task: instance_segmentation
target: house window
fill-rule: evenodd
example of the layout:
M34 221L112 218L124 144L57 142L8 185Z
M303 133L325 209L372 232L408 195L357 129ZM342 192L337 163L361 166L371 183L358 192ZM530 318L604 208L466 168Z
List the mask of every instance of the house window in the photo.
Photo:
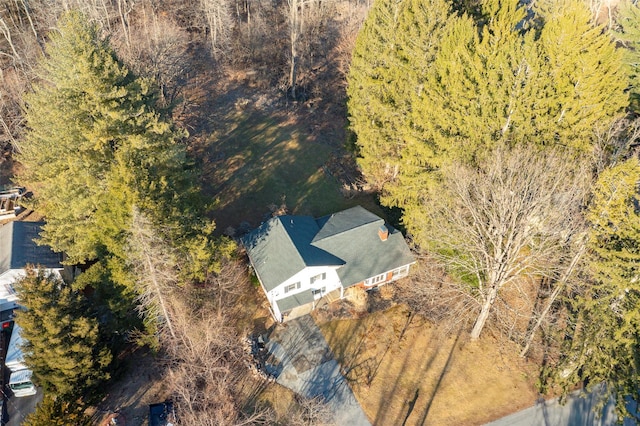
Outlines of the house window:
M299 282L298 282L285 286L284 291L286 293L294 291L301 288L301 283Z
M365 285L370 286L377 284L381 282L385 281L386 275L387 274L381 274L379 275L365 280Z
M408 273L409 267L410 266L406 265L405 266L398 268L393 271L393 277L394 279L406 276Z
M322 273L320 274L319 274L310 278L310 283L313 284L317 281L325 280L326 278L326 273Z
M321 298L322 296L326 291L326 287L322 287L321 289L313 289L312 292L313 295L316 300Z

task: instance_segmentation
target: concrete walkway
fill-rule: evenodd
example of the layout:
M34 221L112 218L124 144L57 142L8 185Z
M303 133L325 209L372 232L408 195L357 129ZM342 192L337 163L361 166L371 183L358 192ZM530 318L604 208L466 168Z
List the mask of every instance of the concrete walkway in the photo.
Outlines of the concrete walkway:
M617 417L615 413L613 399L609 402L597 416L593 409L598 400L598 388L591 393L583 397L578 393L571 394L564 405L560 405L557 399L539 401L536 405L487 424L486 426L611 426L616 425ZM630 426L635 424L631 419L624 419L623 426Z
M264 345L271 354L266 366L267 370L276 377L278 383L305 397L313 398L321 395L335 415L336 425L363 426L371 425L345 379L340 372L339 366L334 359L328 346L320 330L309 315L278 325Z

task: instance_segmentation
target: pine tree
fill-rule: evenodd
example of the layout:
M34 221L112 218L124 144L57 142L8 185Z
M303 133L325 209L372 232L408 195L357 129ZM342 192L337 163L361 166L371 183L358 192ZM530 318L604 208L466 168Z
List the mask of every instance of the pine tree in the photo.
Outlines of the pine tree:
M568 159L566 167L570 169L582 163L582 158L591 156L597 128L606 127L622 113L628 101L624 91L626 79L622 66L621 53L601 27L592 25L586 5L576 0L542 1L529 8L517 0L484 0L471 16L459 11L437 8L426 23L413 14L400 12L393 25L379 26L375 9L368 17L355 49L349 84L360 83L350 90L349 112L362 157L359 161L365 176L382 187L381 203L403 208L403 221L416 243L425 248L432 247L434 231L448 222L433 223L434 209L447 193L444 183L457 179L449 174L454 163L484 171L495 152L508 150L519 145L540 149L565 150ZM428 2L400 2L399 10L420 10L414 5ZM437 28L432 38L415 36L424 28ZM504 180L496 179L490 192L502 193ZM384 49L378 33L399 47ZM371 28L396 28L393 38L387 31L371 32ZM380 179L380 170L392 168L393 174ZM371 53L374 48L383 52L377 63ZM367 62L374 65L370 74L365 71ZM461 259L470 258L469 253L459 252ZM523 254L533 248L522 246Z
M616 48L609 34L600 26L594 26L591 22L591 14L582 1L576 0L551 1L540 13L543 25L540 35L540 55L545 58L541 83L536 83L535 100L531 110L535 112L536 129L542 144L558 144L575 149L579 153L590 153L593 145L594 129L608 127L613 119L620 117L628 103L628 99L624 92L629 82L623 66L623 50Z
M496 148L522 143L571 147L577 156L590 155L595 127L608 125L624 108L626 100L623 90L626 84L621 64L621 54L601 28L589 24L589 12L581 2L566 0L530 16L517 0L487 0L482 3L481 22L464 14L458 15L446 8L428 7L436 10L426 22L409 13L399 13L394 25L380 26L377 10L385 10L384 17L392 14L381 3L371 11L359 36L354 54L349 84L351 122L362 157L359 161L365 175L377 184L384 183L382 203L402 207L405 211L404 221L411 233L423 230L426 223L423 212L431 193L438 194L438 169L447 162L460 160L472 165L483 160L484 155ZM421 10L413 2L401 2L400 10ZM393 44L415 47L409 54L402 47L384 50L384 45ZM375 33L372 28L396 28L394 36L382 29ZM422 29L433 36L421 39ZM393 170L391 177L379 172ZM375 60L374 51L384 52Z
M560 382L569 390L578 380L589 384L588 389L602 382L606 383L606 393L602 396L603 402L611 395L616 396L618 414L633 416L625 410L628 398L640 403L637 386L640 380L640 214L638 207L640 200L640 162L636 157L626 161L602 172L597 183L588 217L591 223L589 249L589 278L584 293L572 301L576 317L573 322L575 326L567 331L570 338L563 339L565 345L559 371L570 372L568 376L560 377Z
M351 129L358 135L359 164L369 181L376 187L380 187L390 178L398 155L394 147L396 140L393 133L397 127L397 116L394 111L395 98L389 83L391 70L398 65L393 53L398 13L396 1L377 0L373 4L367 19L358 35L348 77L348 106L350 114Z
M91 418L84 414L84 407L78 406L73 402L66 401L60 397L54 397L50 395L45 395L42 401L36 406L36 410L27 416L21 425L26 426L66 426L70 425L79 426L91 426Z
M640 6L635 2L628 0L621 3L617 20L621 30L616 35L624 44L625 48L624 55L627 74L629 75L631 108L637 113L640 111Z
M17 313L15 321L22 329L22 336L25 341L23 348L26 363L33 372L33 376L36 382L52 393L73 399L102 383L109 378L108 370L113 359L111 351L101 339L98 320L85 298L53 274L47 275L43 269L27 268L25 277L16 283L16 289L22 305L27 309Z
M184 274L201 279L217 267L216 252L219 244L213 237L214 224L206 218L206 205L200 196L194 168L188 158L182 140L186 133L176 128L166 117L156 110L157 93L149 80L136 77L117 59L105 40L101 39L97 27L88 23L81 14L73 12L62 17L59 22L59 31L52 34L40 71L42 80L27 99L26 115L28 131L18 157L24 169L17 179L19 183L34 191L33 208L47 218L41 242L67 254L67 263L83 263L100 259L101 267L109 270L109 276L119 284L130 286L134 279L127 267L126 243L131 226L134 206L145 213L155 224L169 233L168 240L190 260L183 268Z
M42 241L56 250L66 253L70 262L79 263L97 258L99 251L105 249L116 255L121 245L121 233L129 227L132 204L153 211L159 220L172 221L178 216L179 202L194 194L193 177L188 172L185 149L179 140L185 135L154 110L156 94L150 81L133 76L117 59L105 40L100 39L97 26L88 24L79 13L71 13L62 17L59 23L59 33L53 33L47 48L47 56L42 65L42 81L27 99L27 124L29 130L18 157L25 169L19 176L19 182L35 191L34 207L48 218Z
M436 51L437 42L449 12L448 2L441 0L411 0L400 2L385 0L377 0L370 11L356 42L348 78L348 105L351 128L357 136L358 162L369 182L378 188L395 179L398 172L401 150L407 139L412 138L413 128L411 121L411 96L417 90L421 90L422 81Z

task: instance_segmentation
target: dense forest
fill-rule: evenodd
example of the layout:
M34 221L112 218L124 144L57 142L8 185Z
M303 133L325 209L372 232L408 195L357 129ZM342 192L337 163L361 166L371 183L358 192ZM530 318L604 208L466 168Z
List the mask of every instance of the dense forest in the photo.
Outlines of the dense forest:
M373 6L358 37L348 78L349 112L363 174L379 188L383 205L403 208L403 221L416 244L441 262L479 305L470 338L478 339L492 313L510 311L529 319L529 325L515 339L522 341L524 356L541 324L553 322L559 351L552 361L554 380L569 388L578 382L597 384L605 381L611 394L637 399L638 368L637 289L640 244L638 198L640 171L637 148L636 95L638 5L624 3L617 11L618 23L599 27L587 4L577 1L541 2L529 7L512 0L457 4L437 0L399 3L378 1ZM539 306L529 311L500 296L511 287L522 293L538 292ZM623 397L618 398L619 410L625 412Z
M627 415L624 398L638 400L640 320L640 177L637 67L640 44L640 7L631 1L616 5L576 0L521 2L514 0L301 1L72 0L68 1L0 0L0 133L4 184L10 179L33 193L24 203L47 220L41 242L66 255L66 262L83 270L70 284L32 269L16 288L27 310L17 316L28 344L27 360L47 396L26 424L90 424L84 414L93 394L118 371L121 355L132 341L164 354L184 424L270 424L282 420L267 408L247 402L247 389L261 385L246 378L247 353L240 347L247 316L238 287L249 283L246 268L235 242L216 229L216 200L207 195L197 145L217 130L206 118L225 99L228 82L241 75L247 93L264 95L278 109L300 115L309 127L338 123L338 137L328 142L353 164L384 207L395 213L422 261L439 266L448 278L438 282L417 279L400 299L427 319L465 324L472 340L481 339L489 325L522 347L521 356L541 357L540 391L557 386L565 393L579 385L607 384L605 397L617 396L619 414ZM311 422L314 416L288 412L289 424Z

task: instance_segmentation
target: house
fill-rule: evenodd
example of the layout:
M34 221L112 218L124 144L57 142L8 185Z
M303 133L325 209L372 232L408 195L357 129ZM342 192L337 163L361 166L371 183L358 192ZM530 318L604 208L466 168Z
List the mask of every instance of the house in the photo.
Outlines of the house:
M44 224L43 222L29 222L13 221L0 227L0 321L4 326L13 310L17 305L17 297L13 284L25 274L25 267L29 264L42 266L48 271L60 274L63 269L62 254L54 253L49 247L37 245L34 240L38 238Z
M242 241L254 270L271 306L272 314L277 321L285 321L309 312L321 297L333 292L343 298L345 289L355 286L368 289L399 279L407 275L410 267L415 261L401 232L386 224L383 219L361 207L356 207L317 219L309 216L286 215L272 218L244 237Z

